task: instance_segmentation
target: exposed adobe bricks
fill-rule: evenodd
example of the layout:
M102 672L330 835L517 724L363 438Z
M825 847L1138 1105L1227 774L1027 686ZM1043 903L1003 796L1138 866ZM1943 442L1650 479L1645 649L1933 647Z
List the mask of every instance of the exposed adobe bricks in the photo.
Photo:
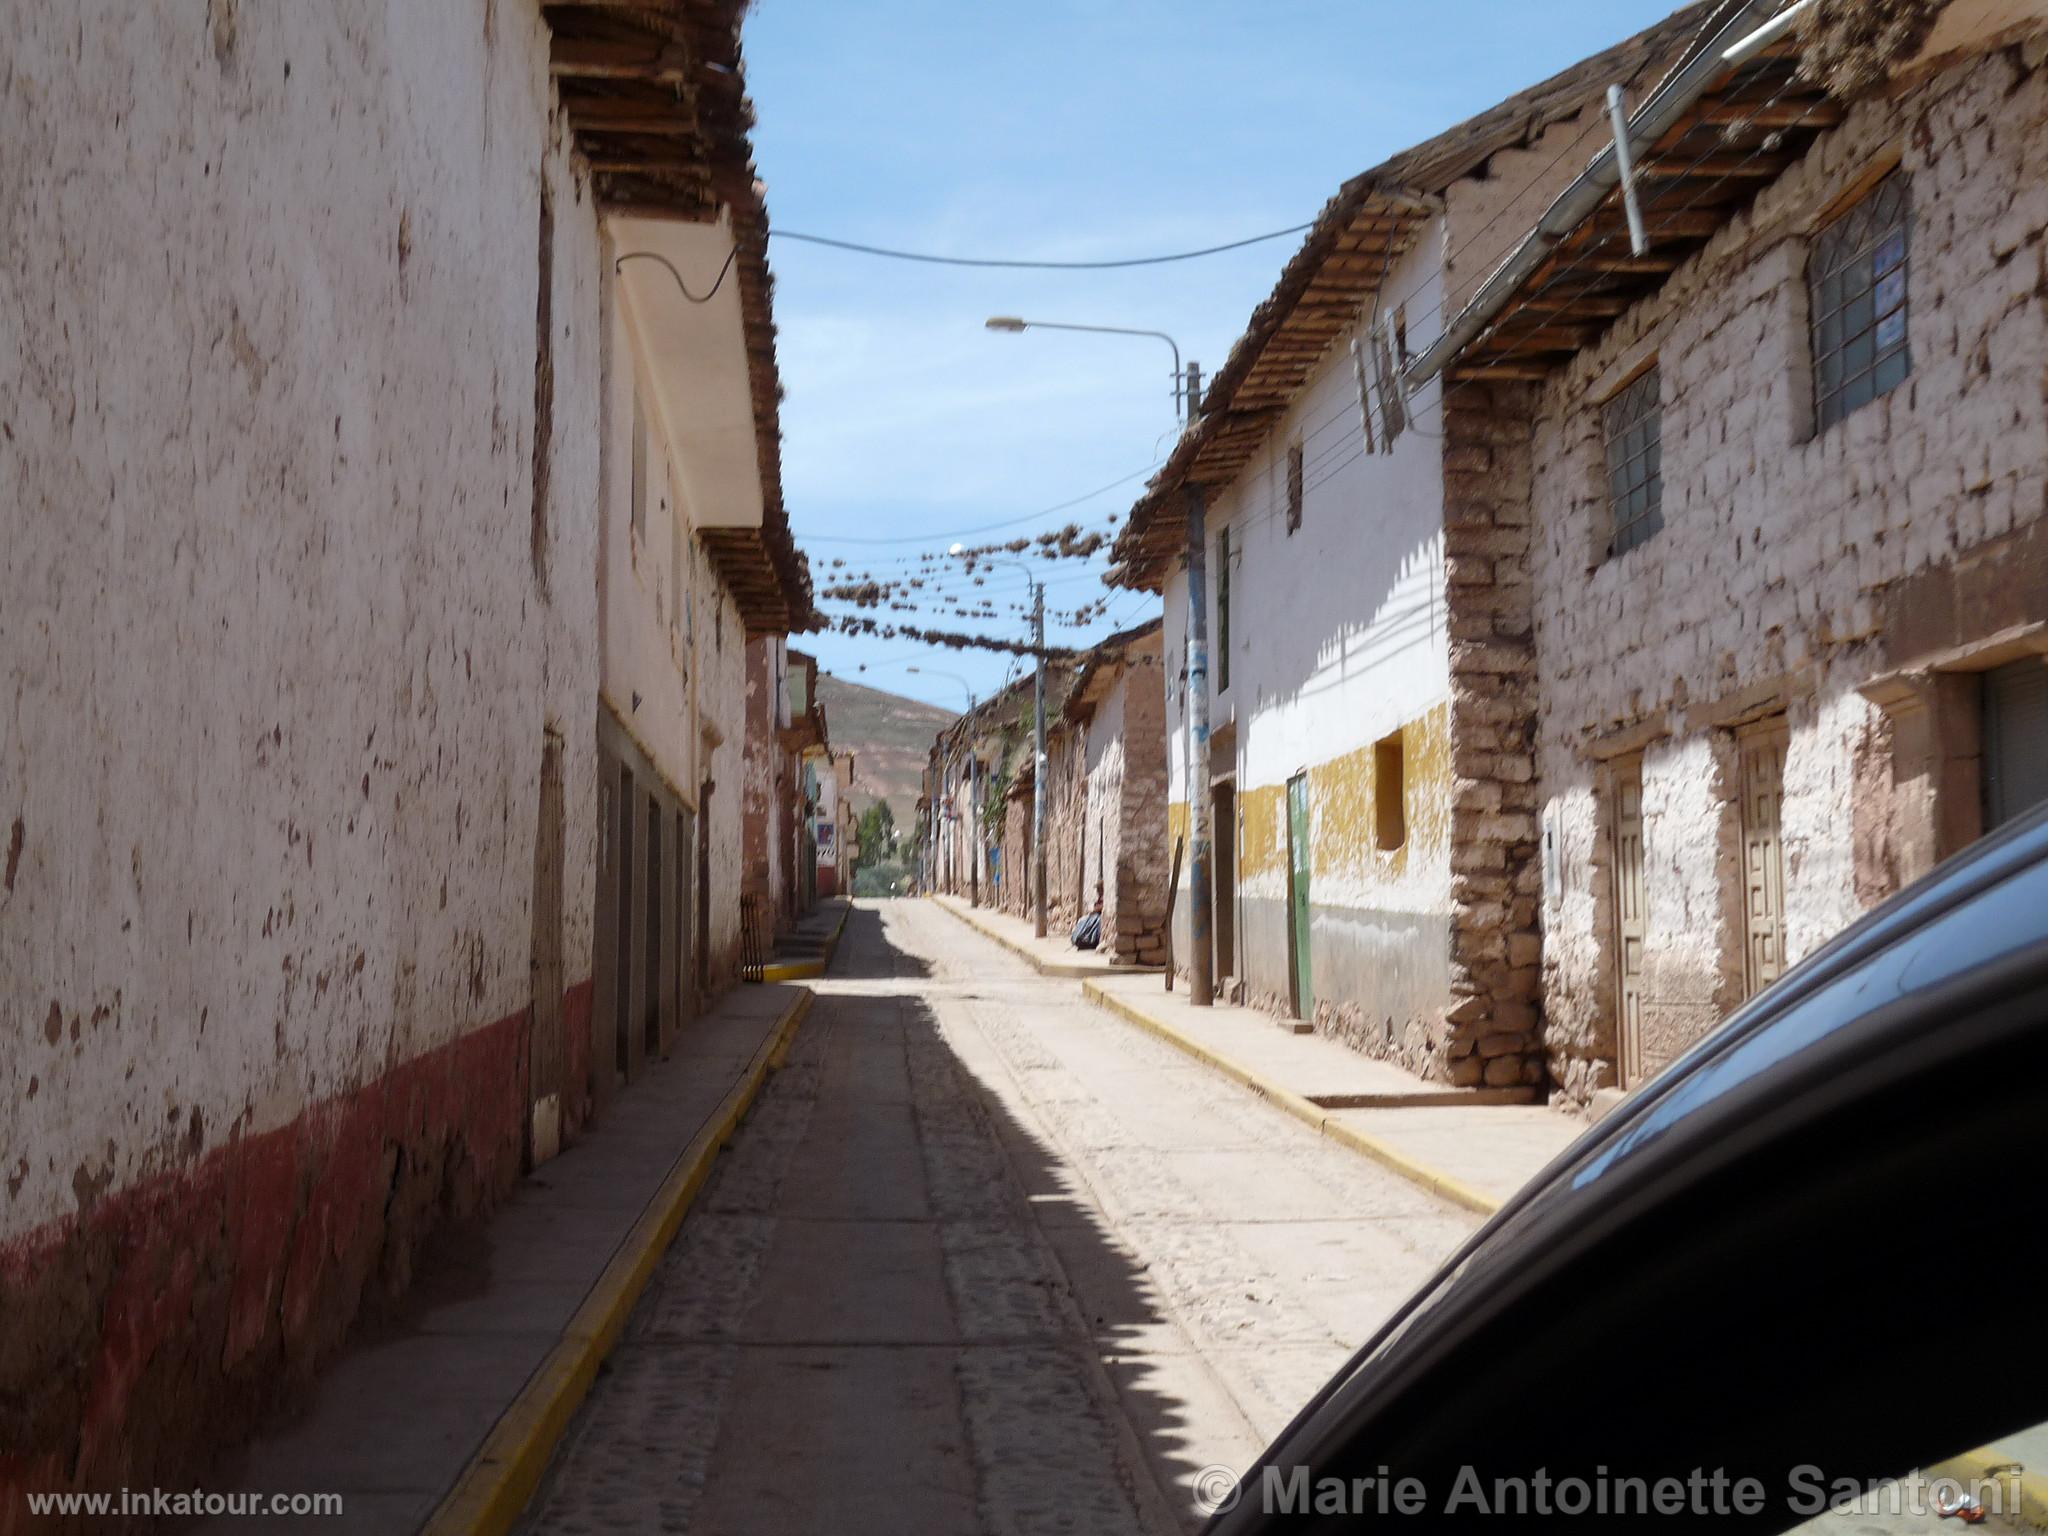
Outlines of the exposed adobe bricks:
M1442 1069L1454 1085L1540 1085L1544 1078L1540 1022L1540 837L1534 755L1536 691L1532 590L1527 568L1534 390L1525 384L1465 382L1447 385L1442 409L1452 772L1451 845L1452 888L1450 1006L1446 1013Z

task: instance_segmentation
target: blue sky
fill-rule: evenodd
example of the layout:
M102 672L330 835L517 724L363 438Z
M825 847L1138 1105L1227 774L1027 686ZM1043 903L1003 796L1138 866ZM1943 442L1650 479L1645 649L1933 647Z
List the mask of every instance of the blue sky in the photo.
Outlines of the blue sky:
M940 4L917 0L759 0L746 26L748 81L760 115L754 142L774 227L964 256L1094 259L1200 247L1308 221L1346 178L1655 21L1674 7L1659 0L1442 0L1427 6L1300 0L1224 4L1203 0ZM985 331L989 314L1158 328L1213 371L1300 241L1297 235L1200 261L1122 272L1046 273L933 268L777 241L771 247L782 374L785 487L791 522L823 585L834 557L881 576L950 541L952 531L1021 517L1130 476L1079 507L1018 526L1020 534L1124 514L1174 431L1167 348L1147 339ZM1010 664L1001 656L823 634L804 639L825 670L958 709L965 684L986 697ZM1034 561L1047 578L1049 610L1072 609L1101 593L1096 572ZM1155 598L1121 594L1104 623L1055 637L1078 642L1157 612ZM974 595L1021 602L1024 578L1004 573ZM939 612L930 623L984 630Z

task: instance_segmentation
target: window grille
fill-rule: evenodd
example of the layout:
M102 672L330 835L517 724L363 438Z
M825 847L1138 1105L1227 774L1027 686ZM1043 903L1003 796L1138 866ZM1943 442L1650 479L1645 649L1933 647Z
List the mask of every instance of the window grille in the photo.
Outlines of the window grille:
M1823 430L1869 401L1899 385L1911 372L1907 332L1910 210L1908 177L1895 171L1815 239L1808 270L1811 305L1811 334L1817 430Z
M1611 521L1610 555L1619 555L1646 542L1661 529L1661 370L1654 364L1607 402L1602 411Z

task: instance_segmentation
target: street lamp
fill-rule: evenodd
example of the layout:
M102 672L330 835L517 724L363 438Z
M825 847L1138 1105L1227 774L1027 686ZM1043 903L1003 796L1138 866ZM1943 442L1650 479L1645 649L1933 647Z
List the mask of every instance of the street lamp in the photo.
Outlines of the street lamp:
M974 694L966 679L950 672L910 665L905 668L907 672L920 675L927 675L946 678L959 684L963 689L967 702L967 708L970 713L974 706Z
M980 563L1022 571L1033 597L1034 650L1036 662L1034 689L1033 893L1034 931L1039 939L1047 936L1047 867L1045 803L1047 768L1046 732L1044 586L1023 562L1000 557L976 556ZM967 554L965 545L955 541L948 554L957 557Z
M1190 814L1189 858L1190 1001L1196 1006L1210 1006L1213 1000L1212 897L1210 886L1211 842L1210 770L1205 501L1201 486L1185 488L1187 557L1187 750ZM1176 405L1190 430L1202 406L1200 366L1190 362L1182 379L1179 347L1165 332L1135 328L1035 321L1013 316L992 316L985 323L989 330L1014 333L1030 328L1069 330L1159 338L1171 346L1175 361ZM1045 934L1043 816L1039 815L1037 933ZM1042 796L1044 764L1041 705L1038 784ZM1040 596L1040 690L1042 699L1043 647L1042 590Z
M1180 351L1173 337L1163 331L1115 326L1029 320L1014 316L991 316L984 322L987 330L1005 333L1021 333L1027 329L1041 329L1148 337L1164 341L1172 349L1174 392L1177 418L1192 414L1194 380L1199 378L1198 371L1190 370L1184 379ZM1182 410L1184 398L1191 409Z

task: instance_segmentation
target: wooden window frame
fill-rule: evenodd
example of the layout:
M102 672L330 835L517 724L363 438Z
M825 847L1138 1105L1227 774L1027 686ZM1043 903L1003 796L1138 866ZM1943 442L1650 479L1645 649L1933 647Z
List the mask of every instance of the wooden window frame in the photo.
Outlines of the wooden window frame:
M1910 341L1912 204L1910 175L1895 167L1879 175L1812 234L1807 270L1814 424L1816 436L1906 381L1913 374Z
M1397 730L1375 743L1373 750L1373 826L1375 847L1379 852L1392 853L1405 845L1407 834L1405 807L1406 773L1404 732Z
M1304 441L1297 436L1288 446L1287 455L1286 510L1285 519L1286 533L1291 536L1301 528L1305 493L1304 478Z
M1664 527L1661 503L1661 371L1654 355L1600 403L1603 455L1609 527L1607 558L1616 558L1651 541Z

